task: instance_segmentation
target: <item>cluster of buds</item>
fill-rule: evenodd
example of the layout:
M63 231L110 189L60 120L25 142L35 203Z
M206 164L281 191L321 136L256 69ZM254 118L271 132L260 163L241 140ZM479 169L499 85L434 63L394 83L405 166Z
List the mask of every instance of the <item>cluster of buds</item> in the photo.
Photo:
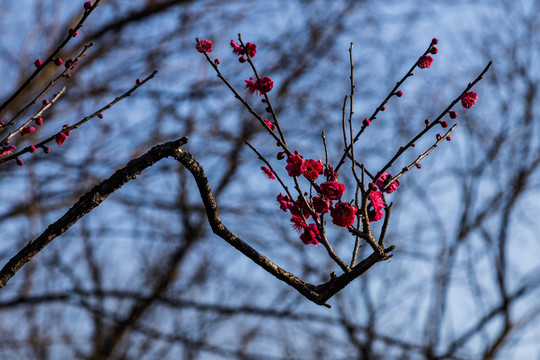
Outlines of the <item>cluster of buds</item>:
M417 66L422 69L430 67L433 61L433 58L429 55L427 54L429 53L433 54L433 55L438 53L438 48L434 45L438 44L438 40L437 38L433 38L430 46L426 53L419 58L417 62Z
M245 56L247 55L250 59L251 58L255 57L257 50L257 45L250 42L249 42L244 45L240 45L235 42L235 41L231 39L230 44L233 49L233 53L239 56L239 62L243 63L247 60Z

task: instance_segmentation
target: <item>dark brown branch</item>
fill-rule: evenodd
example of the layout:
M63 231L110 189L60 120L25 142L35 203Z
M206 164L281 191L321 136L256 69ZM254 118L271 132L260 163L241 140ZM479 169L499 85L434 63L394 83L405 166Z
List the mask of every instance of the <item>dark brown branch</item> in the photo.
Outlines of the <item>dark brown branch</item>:
M275 277L293 287L304 296L311 301L317 304L330 307L326 302L330 298L345 287L356 278L362 274L378 262L387 259L392 256L387 254L395 248L392 246L386 249L381 253L374 253L362 261L348 272L336 277L321 285L313 285L286 271L258 252L249 245L229 231L226 226L222 223L218 213L216 201L213 195L208 181L203 169L190 153L179 147L175 152L175 159L182 163L192 174L197 184L202 200L204 204L209 222L213 232L238 250Z
M175 150L188 142L187 136L181 139L156 146L140 157L132 160L123 168L116 171L111 177L95 187L79 199L79 201L58 220L47 228L43 234L28 244L13 257L0 271L0 288L5 286L7 283L15 274L19 270L55 238L67 231L73 225L85 215L101 204L106 198L129 181L135 179L137 175L163 158L173 155Z
M135 179L138 174L158 161L166 157L172 156L189 170L196 181L212 231L275 277L293 287L305 297L317 304L329 307L326 301L378 262L390 258L389 252L393 250L393 246L378 252L373 253L354 267L340 276L331 278L328 282L320 285L313 285L286 271L258 252L249 245L229 231L221 221L219 216L215 199L203 169L190 153L181 148L187 141L187 136L175 141L156 146L140 157L132 160L123 168L115 172L111 177L95 187L85 195L57 221L48 227L45 232L18 252L4 267L0 272L0 288L4 286L15 274L19 270L55 238L65 232L85 215L98 206L110 195L130 180Z

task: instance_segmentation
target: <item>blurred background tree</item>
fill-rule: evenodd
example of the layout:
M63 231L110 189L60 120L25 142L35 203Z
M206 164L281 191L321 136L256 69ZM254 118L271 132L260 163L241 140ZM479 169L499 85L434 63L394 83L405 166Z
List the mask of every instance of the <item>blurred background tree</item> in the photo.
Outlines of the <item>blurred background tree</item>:
M135 80L159 69L159 75L131 97L71 134L63 147L51 146L51 153L26 155L24 167L9 163L0 167L2 196L0 221L3 237L0 256L3 263L60 216L86 191L155 144L189 135L188 149L207 170L225 225L286 269L314 282L323 282L335 268L321 247L304 246L275 202L278 185L264 180L257 157L242 144L247 139L274 157L265 132L228 92L194 48L195 37L211 39L222 70L238 89L251 73L232 56L228 42L241 32L244 40L258 44L257 67L276 81L271 97L291 146L314 158L324 157L319 132L326 130L333 163L342 149L340 125L343 96L349 92L348 45L355 43L356 118L368 116L434 37L440 38L439 53L429 71L416 72L403 89L404 96L387 107L357 146L357 157L375 169L424 125L424 119L436 116L491 59L495 65L476 89L481 98L470 112L457 111L459 127L448 142L422 163L423 168L406 174L393 198L395 204L386 243L397 245L391 262L379 264L331 300L332 310L316 306L268 274L211 233L193 179L177 162L165 159L122 188L32 260L0 292L0 358L175 359L477 359L538 358L540 271L538 229L540 143L538 133L540 3L534 0L433 3L419 0L414 6L398 1L242 1L108 0L94 12L62 57L71 58L85 41L96 43L67 84L67 93L44 118L42 133L50 134L92 112L132 86ZM2 100L33 72L33 61L51 52L80 16L83 2L26 0L0 3ZM337 252L350 248L351 237L334 237ZM30 90L8 109L6 118L33 96ZM35 84L50 80L45 73ZM27 143L40 137L30 133Z

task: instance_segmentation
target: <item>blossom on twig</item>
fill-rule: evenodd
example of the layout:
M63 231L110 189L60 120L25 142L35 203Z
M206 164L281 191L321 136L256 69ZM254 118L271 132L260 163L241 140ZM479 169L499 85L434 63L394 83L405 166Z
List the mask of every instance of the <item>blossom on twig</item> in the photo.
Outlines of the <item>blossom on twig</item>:
M261 167L261 169L263 172L270 180L275 179L274 175L270 169L266 167Z
M431 56L427 55L422 55L417 62L417 66L422 69L430 67L433 61L433 59Z
M320 187L322 193L327 199L334 200L339 200L342 196L344 192L345 188L345 185L336 181L337 180L330 180L321 184Z
M197 51L201 53L208 52L212 52L212 47L213 45L211 41L203 39L202 39L197 42L196 46L195 46Z
M323 171L324 167L321 160L317 161L316 161L312 159L308 159L303 162L301 166L301 174L309 180L316 180L319 176L323 174Z
M289 176L293 177L298 176L302 173L301 171L301 167L303 162L302 157L300 154L296 153L291 155L290 155L287 160L286 170L287 170Z
M309 226L305 228L304 227L304 232L300 237L300 238L305 245L309 245L310 244L314 245L319 244L319 239L320 237L319 232L315 224L309 224Z
M464 108L469 109L476 103L478 98L478 94L476 92L472 91L466 93L461 96L461 103Z
M343 227L347 227L353 224L355 219L355 215L357 211L356 207L347 202L338 202L334 208L330 211L332 219L332 223L338 226Z

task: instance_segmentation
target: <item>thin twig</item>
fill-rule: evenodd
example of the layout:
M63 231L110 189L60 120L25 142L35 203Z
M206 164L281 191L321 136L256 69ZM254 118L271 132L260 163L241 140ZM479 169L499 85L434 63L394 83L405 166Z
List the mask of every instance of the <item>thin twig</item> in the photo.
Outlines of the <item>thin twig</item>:
M348 96L345 96L344 99L342 109L342 131L343 135L344 147L346 149L350 148L349 147L347 139L346 122L346 107Z
M28 110L32 106L43 96L44 96L49 89L61 79L64 78L64 75L69 72L72 66L70 66L65 68L65 70L48 84L36 97L17 113L7 124L2 127L2 130L4 130L8 127L14 124L17 118L18 118ZM44 106L41 110L38 115L35 115L29 120L15 131L8 134L4 139L0 141L0 144L3 144L17 134L33 120L33 118L40 116L43 111L50 108L55 101L51 101L50 103ZM82 57L86 55L87 50L94 44L92 43L87 45L85 44L83 49L79 55L74 59L73 64L77 63ZM61 92L62 94L65 90L65 86ZM55 96L53 100L57 100L57 96Z
M385 208L385 216L380 234L378 243L381 247L383 246L386 233L389 223L391 212L394 203L390 203L390 205L386 207Z
M287 145L284 134L281 129L279 121L272 104L270 98L267 93L265 93L263 102L267 104L267 108L269 108L271 114L274 121L274 123L279 134L281 139L285 145ZM247 61L251 67L257 80L261 79L251 57L246 51L246 57ZM241 46L244 47L245 45L241 37L241 35L239 32L238 37Z
M0 144L2 144L16 135L23 131L23 129L36 119L42 116L43 113L54 105L59 98L65 93L66 89L67 88L63 87L60 92L54 95L54 96L49 103L41 108L38 113L37 113L28 120L23 124L14 132L13 133L9 133L4 140L0 141Z
M389 188L391 184L397 180L406 172L411 169L415 166L432 151L443 141L449 137L450 133L454 131L458 124L455 124L443 135L427 150L422 154L417 157L415 161L414 161L406 167L389 181L381 191L383 192Z
M41 66L37 68L23 84L13 93L11 97L6 100L0 107L0 113L18 96L22 93L22 92L34 79L56 56L65 46L72 38L74 33L80 29L87 18L96 8L99 4L101 0L95 0L91 8L84 11L83 15L77 24L73 29L68 32L68 35L62 42L49 56L42 64Z
M120 101L129 96L138 88L148 81L154 77L157 72L155 69L151 74L139 83L138 83L125 93L117 97L109 103L92 114L85 117L73 125L63 128L62 130L34 145L37 148L42 147L48 143L54 140L58 133L64 133L66 134L70 131L78 128L79 126L102 113ZM21 155L30 151L31 150L27 147L22 150L14 154L4 157L0 159L0 164L5 162L16 158Z
M321 136L323 143L323 145L325 153L325 169L329 170L329 157L327 145L325 133L324 131L321 132Z
M405 81L405 80L414 75L413 72L417 65L417 60L414 64L405 75L402 79L397 82L393 89L389 92L387 96L383 101L376 109L372 115L367 119L371 122L376 119L377 114L381 111L390 98L394 95L397 90ZM336 166L336 172L342 166L350 150L350 146L346 148L342 157ZM352 140L352 142L356 142L365 129L364 125ZM427 50L422 54L424 55L428 54L433 46L431 42Z
M208 53L205 52L203 53L206 58L208 62L214 69L219 79L223 81L226 86L232 91L234 95L248 110L266 129L270 131L271 135L273 136L277 143L285 152L289 157L291 154L285 142L282 141L270 128L265 122L264 120L251 106L236 90L228 81L223 75L220 71L217 65L213 62ZM199 40L197 37L196 39L197 43Z
M304 222L307 223L305 218L302 213L302 212L296 203L293 199L292 195L289 190L289 189L284 183L281 178L278 174L273 168L269 161L263 156L259 152L253 145L246 140L245 139L245 144L253 150L260 160L264 162L269 168L280 184L286 192L289 198L295 207Z
M453 100L447 108L431 123L427 126L414 137L405 147L401 147L390 161L376 174L375 179L378 179L386 170L392 166L394 161L401 156L406 149L410 147L420 138L425 134L434 126L440 123L440 121L460 100L462 95L470 90L477 82L481 80L483 76L489 69L492 64L491 60L483 70L472 83L469 83L465 89L457 98ZM372 190L368 189L368 193Z

